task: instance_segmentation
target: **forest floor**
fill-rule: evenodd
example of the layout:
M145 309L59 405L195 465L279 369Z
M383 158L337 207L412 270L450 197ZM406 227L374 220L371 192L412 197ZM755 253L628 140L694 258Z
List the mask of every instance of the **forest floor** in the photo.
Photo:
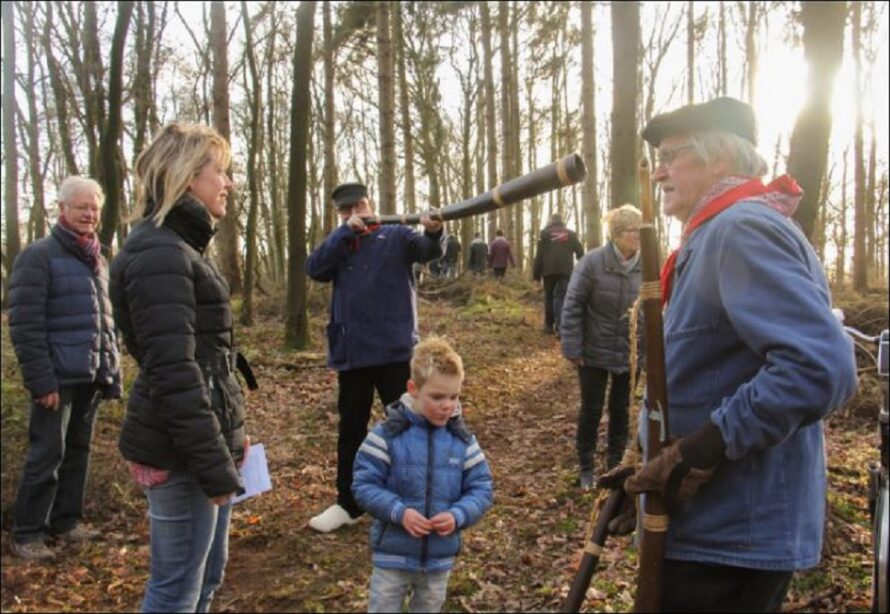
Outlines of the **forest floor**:
M465 532L463 548L450 583L445 611L556 611L573 579L596 493L580 491L576 486L575 425L579 395L575 371L561 356L557 339L542 332L542 292L532 283L509 277L506 283L487 281L427 282L420 287L420 333L446 335L464 358L467 375L462 397L466 419L482 445L494 473L495 505L479 524ZM308 529L307 520L335 500L336 415L335 374L326 368L323 336L325 292L317 287L311 295L313 351L282 351L282 324L269 297L255 326L239 328L239 341L259 378L261 389L248 395L248 430L254 443L265 444L274 490L236 505L231 531L230 556L225 583L216 596L214 611L366 611L370 571L369 520L325 536ZM133 611L139 607L148 571L148 525L144 495L130 480L116 445L124 404L117 402L102 405L95 433L86 507L87 519L104 532L101 541L83 546L60 546L57 561L45 564L25 563L10 555L13 504L27 442L27 401L9 341L6 315L2 321L2 590L0 609L5 612L44 611ZM866 374L859 397L826 421L830 510L825 555L819 568L796 575L784 611L867 611L870 606L870 535L867 506L867 464L877 458L876 407L880 396L873 378ZM592 611L632 610L636 553L630 537L610 538L582 608ZM846 304L847 322L873 333L888 324L885 293ZM126 356L125 375L128 384L136 368ZM598 450L604 450L604 417ZM598 468L605 460L598 452Z

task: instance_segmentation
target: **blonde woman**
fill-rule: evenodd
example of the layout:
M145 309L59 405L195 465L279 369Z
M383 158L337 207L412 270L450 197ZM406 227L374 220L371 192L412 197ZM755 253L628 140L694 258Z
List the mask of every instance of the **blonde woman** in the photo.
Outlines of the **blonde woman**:
M233 324L227 283L204 255L217 221L224 217L233 185L226 172L230 159L229 144L214 130L202 125L173 124L166 126L135 162L137 209L141 218L112 264L111 296L115 318L128 348L140 370L133 385L119 443L134 479L144 488L148 500L150 524L151 568L142 611L208 611L215 590L221 585L226 561L232 495L242 488L238 467L246 452L243 396L233 372Z
M579 486L588 490L594 483L594 455L596 450L597 434L609 381L609 422L606 467L611 468L621 461L628 437L629 371L628 311L638 296L641 282L641 268L639 257L641 213L634 205L626 204L609 212L605 218L609 233L609 241L603 246L592 250L579 261L572 274L564 301L560 329L563 355L578 368L581 398L576 442L580 468Z

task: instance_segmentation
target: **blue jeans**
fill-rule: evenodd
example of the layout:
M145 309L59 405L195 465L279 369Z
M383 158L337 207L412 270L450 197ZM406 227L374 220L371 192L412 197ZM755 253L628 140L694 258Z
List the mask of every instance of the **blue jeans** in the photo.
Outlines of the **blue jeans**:
M402 612L404 601L409 589L414 589L407 607L409 612L440 612L446 597L448 580L451 572L447 571L429 573L425 572L414 572L391 569L384 569L374 566L371 579L369 612Z
M13 535L16 542L25 543L44 539L46 532L57 534L66 532L75 528L83 516L85 484L88 472L91 440L100 396L98 387L92 384L83 384L62 387L59 391L59 407L54 411L32 402L29 424L29 447L15 504L15 520Z
M151 560L150 573L142 606L142 612L208 612L215 591L222 583L228 555L228 534L232 504L217 506L204 494L191 474L182 471L172 473L169 480L159 485L145 489L149 504Z

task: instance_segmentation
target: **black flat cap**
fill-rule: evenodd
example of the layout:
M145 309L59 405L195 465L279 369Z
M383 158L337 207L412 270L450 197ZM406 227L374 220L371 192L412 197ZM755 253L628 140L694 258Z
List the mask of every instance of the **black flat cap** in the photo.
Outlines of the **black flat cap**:
M362 197L368 197L368 191L366 186L360 183L353 182L341 184L334 189L331 196L335 207L340 207L357 203Z
M684 106L673 111L655 116L648 123L642 132L642 138L656 148L664 138L675 135L706 131L723 131L735 134L757 145L756 119L752 107L746 103L731 97L719 97L704 103Z

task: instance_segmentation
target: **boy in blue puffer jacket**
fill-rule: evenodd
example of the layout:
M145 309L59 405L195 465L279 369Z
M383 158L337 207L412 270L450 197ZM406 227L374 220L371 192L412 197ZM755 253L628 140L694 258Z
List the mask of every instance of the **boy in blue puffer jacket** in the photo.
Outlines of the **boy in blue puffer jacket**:
M371 531L373 572L371 580L369 612L400 612L409 588L414 590L408 607L410 612L439 612L445 600L448 578L461 544L459 531L477 522L492 505L492 479L488 463L475 437L466 428L460 416L459 396L464 375L461 357L441 338L429 338L414 347L406 395L387 407L387 418L369 433L356 456L352 489L356 502L375 518Z

